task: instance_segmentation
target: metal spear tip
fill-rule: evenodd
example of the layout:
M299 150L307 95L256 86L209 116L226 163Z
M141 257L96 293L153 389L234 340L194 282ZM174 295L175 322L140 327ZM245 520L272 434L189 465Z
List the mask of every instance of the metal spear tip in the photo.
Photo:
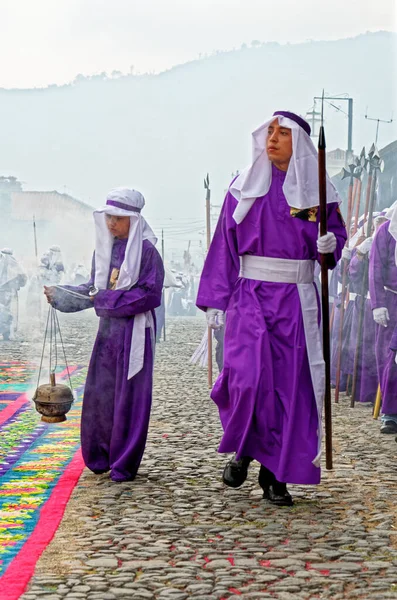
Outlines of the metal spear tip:
M374 143L373 143L368 153L368 157L371 159L375 152L376 148Z
M348 171L344 168L343 168L341 173L342 177L341 178L342 180L349 177L350 179L351 175L351 172Z
M365 158L365 146L364 146L361 151L360 156L360 158Z

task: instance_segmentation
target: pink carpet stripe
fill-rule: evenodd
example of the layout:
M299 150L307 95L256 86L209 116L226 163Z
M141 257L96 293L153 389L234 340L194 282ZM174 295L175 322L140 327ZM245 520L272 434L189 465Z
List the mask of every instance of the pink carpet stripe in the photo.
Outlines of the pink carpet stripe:
M36 526L31 535L0 579L0 600L18 600L25 591L30 580L34 573L36 564L42 553L53 538L63 516L68 501L74 488L78 481L84 468L84 464L80 448L76 453L63 474L54 488L50 497L41 510L39 519Z
M7 406L0 412L0 425L2 424L14 415L16 411L30 400L26 393L20 395L16 400L12 402Z

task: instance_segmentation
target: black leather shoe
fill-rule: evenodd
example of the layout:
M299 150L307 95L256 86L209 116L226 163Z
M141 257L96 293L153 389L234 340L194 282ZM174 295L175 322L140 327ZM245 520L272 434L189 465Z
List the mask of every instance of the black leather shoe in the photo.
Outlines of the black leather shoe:
M395 423L395 421L390 420L386 420L382 425L379 431L383 434L396 434L397 432L397 423Z
M285 484L280 484L278 483L270 485L267 491L263 493L263 498L266 499L276 506L293 506L293 501L292 497L288 492ZM284 489L278 489L279 485L284 486Z
M278 482L272 472L262 465L261 466L258 478L259 485L263 488L263 498L268 500L273 504L279 506L292 506L293 502L292 498L288 491L285 483Z
M247 477L248 473L248 469L249 465L252 460L252 457L244 457L239 460L231 459L226 465L223 472L223 480L224 484L228 486L233 488L237 488L241 486L245 481Z

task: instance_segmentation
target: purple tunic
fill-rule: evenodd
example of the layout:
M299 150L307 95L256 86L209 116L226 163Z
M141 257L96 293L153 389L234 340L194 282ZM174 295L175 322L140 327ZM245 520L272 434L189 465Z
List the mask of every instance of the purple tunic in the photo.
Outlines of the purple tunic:
M89 366L84 394L81 425L82 452L85 463L95 474L111 470L111 478L115 481L133 480L140 465L145 446L150 415L152 392L153 353L150 330L146 328L146 338L143 369L131 379L127 379L134 315L148 311L152 311L160 305L164 273L162 260L156 248L146 239L143 243L141 268L137 284L129 290L102 290L95 296L94 307L100 319L98 332ZM53 306L63 312L72 312L93 306L92 302L79 299L57 289ZM119 269L124 259L127 240L114 240L109 276L113 268ZM78 286L63 286L64 288L86 294L93 282L93 271L89 283Z
M369 277L371 304L372 309L383 307L388 309L390 320L387 327L376 325L376 354L378 373L378 379L380 383L382 396L382 413L387 414L397 414L397 366L394 362L394 353L390 348L393 331L397 324L397 294L390 290L397 291L397 269L395 261L395 252L396 242L389 232L390 222L385 222L378 230L374 238L370 253Z
M359 351L356 390L356 399L361 402L375 402L378 383L378 376L376 364L375 347L375 336L376 330L371 307L371 301L366 297L364 299L364 308L362 295L363 289L363 280L367 256L359 255L356 250L353 250L352 257L349 266L349 286L350 290L357 295L354 301L354 305L350 339L350 348L351 362L354 363L356 352ZM361 310L364 310L363 329L360 349L357 348L359 315ZM365 296L369 290L365 289Z
M299 292L296 284L265 282L239 277L239 256L246 254L285 259L317 259L318 215L314 221L293 217L282 190L285 174L273 167L272 183L268 195L257 199L241 224L237 225L232 217L237 201L229 192L226 197L201 278L197 304L201 309L216 308L227 311L225 334L224 367L210 395L219 408L224 434L219 448L219 452L236 452L237 457L251 456L272 471L278 480L284 482L314 484L320 482L320 469L311 464L317 453L318 416L308 360ZM334 255L329 257L332 268L339 258L346 234L336 204L329 204L328 209L329 230L337 235L338 245Z

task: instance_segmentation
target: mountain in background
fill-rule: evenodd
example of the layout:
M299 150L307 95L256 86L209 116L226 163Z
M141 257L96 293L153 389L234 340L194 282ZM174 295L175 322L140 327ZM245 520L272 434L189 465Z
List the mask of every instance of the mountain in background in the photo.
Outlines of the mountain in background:
M313 96L321 96L323 87L328 95L349 94L354 100L353 147L358 154L364 144L368 147L374 141L376 124L365 120L366 107L370 116L389 120L396 105L395 81L397 33L377 32L337 41L311 42L294 45L254 42L251 46L228 52L223 52L175 67L158 75L77 77L73 84L30 90L0 90L1 139L0 152L0 175L14 175L24 182L24 189L65 191L95 206L103 204L106 192L114 186L129 185L141 190L147 199L145 213L157 228L170 217L199 219L204 216L203 176L210 172L213 204L220 204L233 171L243 168L250 160L251 145L250 132L263 122L275 109L293 110L303 115L313 107ZM325 118L328 149L347 147L347 116L326 104ZM397 138L397 127L394 123L380 126L379 142L380 148ZM347 110L347 102L335 102L343 110Z

